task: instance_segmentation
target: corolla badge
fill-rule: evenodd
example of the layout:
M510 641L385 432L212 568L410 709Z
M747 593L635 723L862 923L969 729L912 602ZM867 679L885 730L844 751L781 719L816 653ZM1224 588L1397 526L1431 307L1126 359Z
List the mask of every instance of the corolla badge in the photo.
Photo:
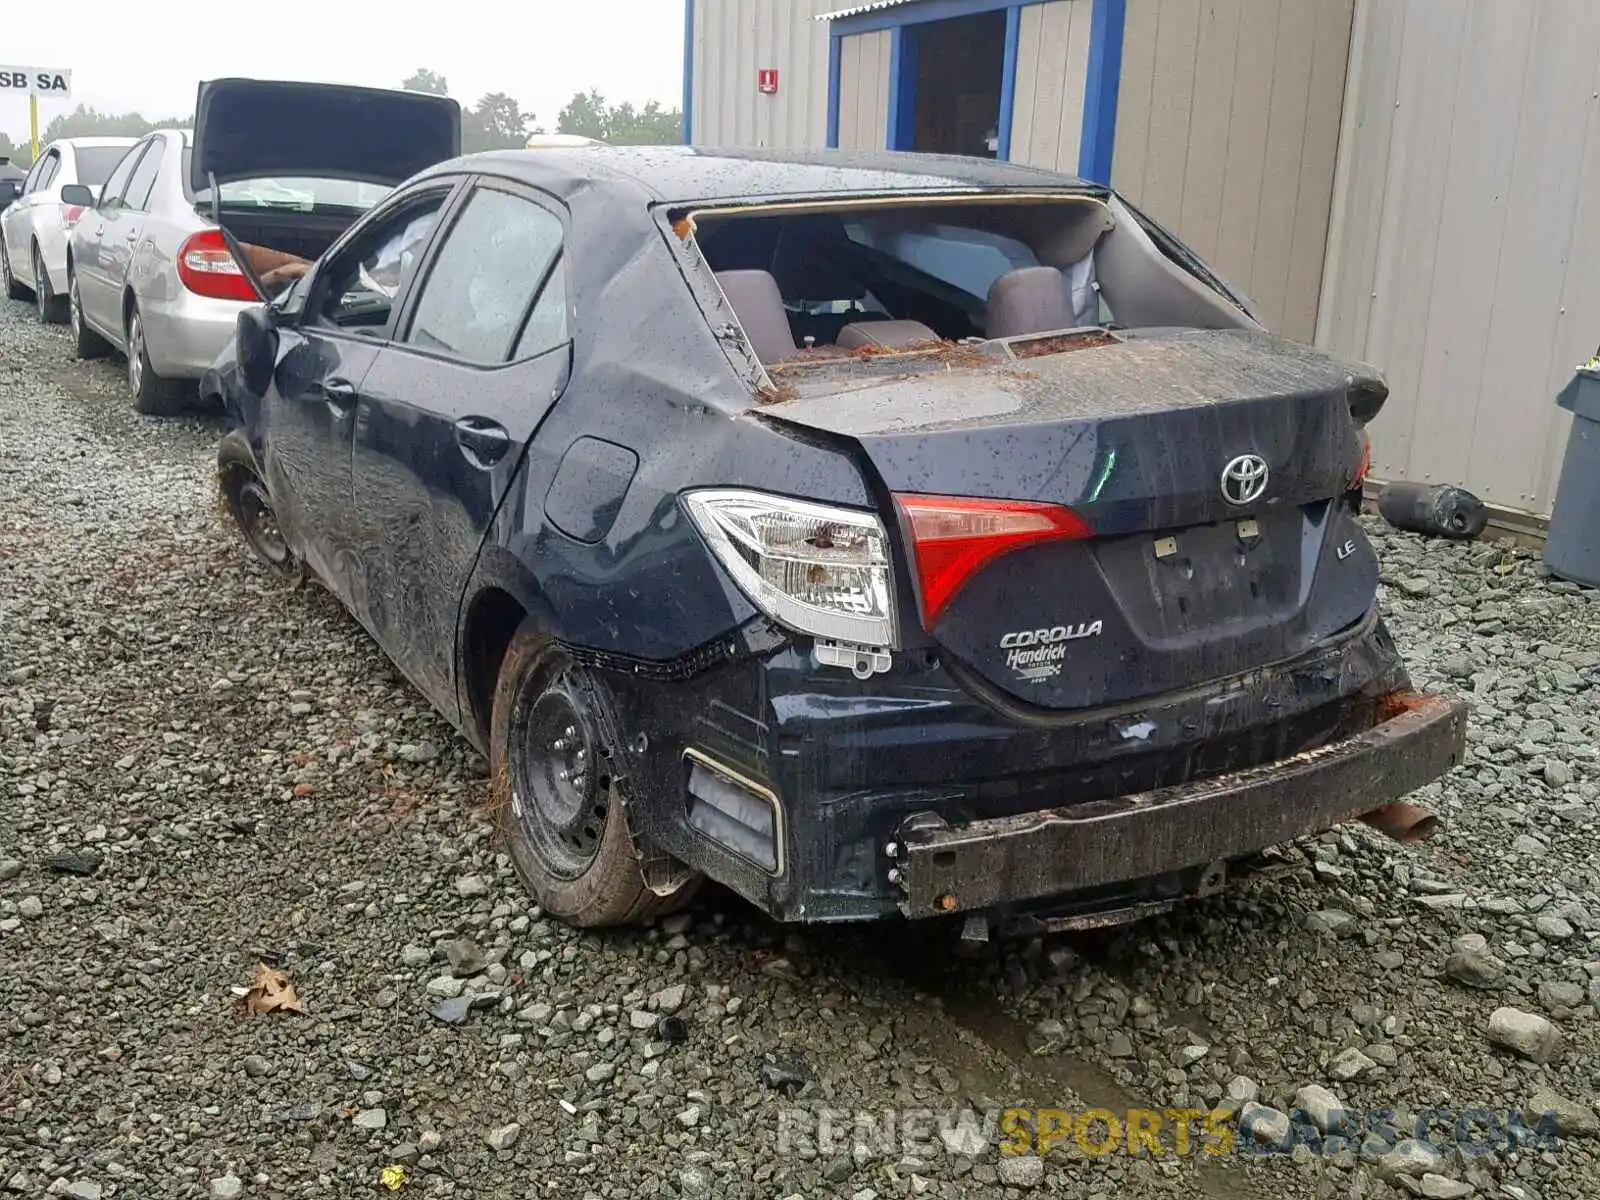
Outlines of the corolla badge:
M1229 504L1237 506L1247 505L1259 499L1266 489L1269 478L1268 463L1260 456L1252 453L1240 455L1229 461L1222 471L1220 483L1221 494Z
M1063 625L1042 629L1015 631L1002 636L999 647L1006 652L1006 666L1017 673L1022 681L1036 683L1060 674L1063 666L1069 641L1100 636L1103 631L1103 622L1098 619L1073 626Z

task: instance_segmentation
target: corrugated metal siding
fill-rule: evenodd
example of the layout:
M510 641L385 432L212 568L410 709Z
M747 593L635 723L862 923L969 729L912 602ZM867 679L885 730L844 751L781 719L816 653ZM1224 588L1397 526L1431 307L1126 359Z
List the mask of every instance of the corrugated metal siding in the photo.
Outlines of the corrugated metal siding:
M886 144L890 74L891 32L886 30L843 37L841 49L838 146L845 149L883 149Z
M1078 172L1093 0L1053 0L1021 9L1010 155L1012 161L1074 174Z
M828 25L813 18L836 8L836 0L695 0L692 137L697 145L795 147L819 147L825 144L828 77ZM779 70L779 94L763 95L757 91L758 70L772 66Z
M1375 477L1463 484L1492 503L1535 513L1548 513L1569 422L1552 398L1600 338L1600 9L1592 0L1536 0L1488 5L1461 0L1361 0L1319 341L1385 369L1392 397L1374 427Z
M1182 237L1256 303L1271 328L1308 341L1315 329L1355 0L1283 0L1272 6L1257 0L1129 0L1112 182L1138 205Z

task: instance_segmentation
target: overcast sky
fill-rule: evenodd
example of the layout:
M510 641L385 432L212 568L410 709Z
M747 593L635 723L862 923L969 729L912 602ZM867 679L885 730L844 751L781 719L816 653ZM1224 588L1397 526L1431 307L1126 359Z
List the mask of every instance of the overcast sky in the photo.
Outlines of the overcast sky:
M72 69L72 100L40 102L40 126L80 102L108 112L138 111L152 120L191 114L199 79L236 75L396 87L421 66L446 76L451 94L468 106L490 90L508 93L548 129L573 93L595 86L612 102L660 100L668 108L682 104L683 0L445 0L441 3L342 3L338 0L274 0L270 3L171 4L170 0L69 0L0 0L0 64ZM0 97L0 129L19 140L28 134L27 99Z

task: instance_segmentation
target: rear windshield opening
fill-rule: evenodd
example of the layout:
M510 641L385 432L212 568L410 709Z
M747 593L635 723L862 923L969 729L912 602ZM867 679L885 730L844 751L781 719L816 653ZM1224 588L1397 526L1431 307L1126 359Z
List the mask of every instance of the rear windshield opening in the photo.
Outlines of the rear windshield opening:
M1082 196L1021 201L891 203L880 206L842 205L776 212L702 213L694 218L695 241L763 362L890 353L975 338L989 339L1066 330L1110 328L1114 319L1096 280L1095 246L1114 224L1109 208L1094 197Z

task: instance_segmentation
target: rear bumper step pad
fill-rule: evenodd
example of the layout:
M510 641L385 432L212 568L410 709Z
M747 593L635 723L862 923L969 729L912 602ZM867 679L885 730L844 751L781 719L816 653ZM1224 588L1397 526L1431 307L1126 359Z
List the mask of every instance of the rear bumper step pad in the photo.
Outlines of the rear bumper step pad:
M932 916L1057 896L1243 855L1348 821L1393 801L1434 780L1459 763L1465 748L1467 705L1443 696L1404 694L1391 698L1398 714L1360 734L1280 760L1198 782L1075 805L951 826L931 814L916 814L903 825L895 863L904 898L899 906L908 917Z

